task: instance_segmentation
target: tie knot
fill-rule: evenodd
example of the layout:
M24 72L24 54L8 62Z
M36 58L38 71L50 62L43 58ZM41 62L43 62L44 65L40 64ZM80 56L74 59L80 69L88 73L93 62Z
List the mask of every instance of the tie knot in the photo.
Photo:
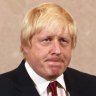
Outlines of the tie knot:
M49 83L50 88L56 89L57 85L56 81Z
M52 96L57 96L57 82L55 81L50 83L49 82L49 87L52 93Z

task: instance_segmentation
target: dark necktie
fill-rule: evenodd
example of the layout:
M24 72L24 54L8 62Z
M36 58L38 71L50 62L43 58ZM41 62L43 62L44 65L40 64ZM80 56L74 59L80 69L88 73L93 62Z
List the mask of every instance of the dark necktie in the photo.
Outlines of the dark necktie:
M49 87L52 93L52 96L57 96L57 85L55 80L53 83L52 81L49 85Z

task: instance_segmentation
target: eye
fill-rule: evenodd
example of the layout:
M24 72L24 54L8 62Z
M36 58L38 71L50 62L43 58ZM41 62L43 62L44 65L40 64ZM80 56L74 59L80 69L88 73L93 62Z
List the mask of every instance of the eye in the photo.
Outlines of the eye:
M62 42L66 42L68 41L64 38L60 38L59 41Z
M42 41L46 42L50 42L52 40L49 36L48 38L46 38Z
M42 45L49 45L51 43L52 39L51 37L45 37L47 38L43 38L41 42Z
M59 40L60 44L63 44L61 45L66 46L70 44L70 40L67 38L60 38Z

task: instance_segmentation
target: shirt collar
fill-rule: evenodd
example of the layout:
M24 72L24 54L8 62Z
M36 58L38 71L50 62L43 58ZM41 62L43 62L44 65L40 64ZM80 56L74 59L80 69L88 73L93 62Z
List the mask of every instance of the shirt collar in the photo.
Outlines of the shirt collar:
M25 65L25 67L31 79L34 81L36 88L39 92L41 94L46 90L48 85L49 85L50 81L47 80L38 75L30 66L26 60ZM64 89L66 90L65 81L64 83L64 78L63 74L59 76L55 81L59 82Z

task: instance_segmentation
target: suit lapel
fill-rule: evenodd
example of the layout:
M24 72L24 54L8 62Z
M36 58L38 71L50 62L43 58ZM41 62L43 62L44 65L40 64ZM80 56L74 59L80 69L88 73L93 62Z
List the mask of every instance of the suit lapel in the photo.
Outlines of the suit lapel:
M40 96L36 89L34 88L36 87L23 87L21 90L21 96L33 96L31 95L36 96Z
M66 68L68 69L64 72L64 78L67 90L70 95L67 96L78 96L75 88L76 86L76 82L73 77L71 73L71 69L70 68Z
M25 65L25 60L23 60L20 65L15 71L17 80L19 86L17 87L21 95L22 96L32 96L34 93L34 96L40 96L35 87L34 83L29 76L25 68L24 63Z

